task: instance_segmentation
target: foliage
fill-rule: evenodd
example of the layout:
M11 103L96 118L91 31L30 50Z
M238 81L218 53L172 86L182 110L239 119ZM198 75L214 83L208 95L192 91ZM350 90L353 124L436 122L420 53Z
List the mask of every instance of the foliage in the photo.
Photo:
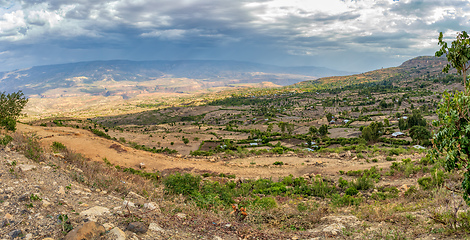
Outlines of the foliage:
M422 126L417 125L419 126L414 126L410 129L409 134L412 139L420 144L423 144L424 141L429 139L431 138L431 134L429 130Z
M328 112L326 115L326 119L328 122L332 120L333 120L334 116L332 113Z
M169 192L167 193L178 194L189 195L195 192L199 191L199 190L201 179L200 177L191 175L187 173L183 175L179 173L174 174L176 175L170 175L164 179L165 191Z
M427 126L427 123L425 119L424 119L419 111L420 110L414 110L412 114L407 120L407 128L411 128L415 126Z
M374 142L378 140L383 134L384 128L382 122L373 122L368 126L364 127L362 131L362 136L366 141L370 142Z
M309 132L308 133L313 136L313 135L317 134L318 130L315 126L310 126L309 128Z
M323 125L319 128L319 134L322 136L324 136L328 134L328 125L325 124Z
M2 138L0 138L0 145L4 145L5 146L9 144L13 139L11 136L7 135L6 135Z
M465 169L464 178L462 185L464 192L464 198L470 205L470 165L468 164L470 152L470 126L469 122L470 118L470 97L461 92L455 93L454 95L445 92L437 112L438 114L438 120L434 121L433 124L438 130L434 132L433 139L434 148L433 155L437 162L441 155L445 160L445 168L449 171L455 169Z
M40 162L44 157L42 153L44 152L40 144L39 139L37 136L33 135L29 136L21 136L24 138L23 143L20 147L20 149L26 157L37 162Z
M4 126L7 130L16 131L16 120L20 115L22 110L28 101L22 92L20 91L15 93L5 94L5 92L0 93L0 126Z
M111 139L111 136L110 136L104 132L101 131L97 129L91 129L91 132L98 136L103 137L107 139Z
M65 145L59 142L54 141L51 146L52 150L55 152L61 152L66 150L67 149Z
M452 67L457 69L458 73L462 75L464 80L463 82L465 87L466 94L468 95L470 94L466 78L467 76L467 71L470 67L469 61L470 59L470 38L467 32L463 31L458 33L456 39L452 42L451 47L448 47L447 43L443 41L443 34L444 33L440 32L438 40L439 40L438 44L442 47L434 54L438 57L445 55L449 63L444 67L443 72L447 73L450 69Z

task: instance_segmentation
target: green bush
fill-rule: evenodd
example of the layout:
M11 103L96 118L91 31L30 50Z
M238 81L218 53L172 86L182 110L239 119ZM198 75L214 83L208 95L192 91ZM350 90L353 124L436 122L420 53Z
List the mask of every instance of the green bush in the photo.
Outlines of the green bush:
M5 117L7 118L0 118L0 126L6 127L4 128L7 130L12 131L16 131L16 120L14 118L10 117Z
M342 196L338 194L333 194L331 197L331 201L332 205L337 207L352 206L357 206L362 202L362 198L352 197L354 196L346 195Z
M374 183L371 178L365 175L362 175L364 176L358 178L354 181L350 182L352 183L350 184L358 190L366 190L374 188Z
M41 161L43 158L43 150L40 145L39 141L37 137L33 135L34 136L25 136L26 140L26 143L21 146L21 149L24 155L28 158L37 162Z
M0 145L4 145L5 146L11 142L12 140L13 142L13 138L11 136L7 135L6 135L2 138L0 138Z
M421 189L427 190L442 186L444 184L445 174L444 172L440 170L436 170L432 175L431 173L431 177L423 177L418 179L418 184L423 188Z
M61 152L66 150L67 149L65 145L59 142L54 141L51 146L52 150L55 152Z
M168 193L177 194L190 195L193 193L198 191L200 186L201 181L201 177L192 175L187 173L183 175L179 173L175 173L177 174L167 176L164 180L165 190Z
M91 132L98 136L103 137L107 139L111 139L111 137L107 134L106 133L101 131L97 129L91 129Z
M253 205L258 208L264 210L268 210L273 209L277 207L277 204L274 198L272 197L265 197L261 198L258 198L253 201Z
M345 191L346 196L347 195L353 196L355 195L359 192L354 186L350 187Z

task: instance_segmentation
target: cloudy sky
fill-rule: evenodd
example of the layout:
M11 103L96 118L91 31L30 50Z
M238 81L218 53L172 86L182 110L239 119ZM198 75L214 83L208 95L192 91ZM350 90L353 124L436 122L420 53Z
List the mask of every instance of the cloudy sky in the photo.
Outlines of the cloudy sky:
M470 30L470 1L464 0L228 0L0 0L0 71L50 64L94 60L124 59L135 60L169 60L192 59L237 60L288 66L319 66L348 71L360 72L398 65L405 60L422 55L433 55L438 48L437 41L439 31L452 38L459 31Z

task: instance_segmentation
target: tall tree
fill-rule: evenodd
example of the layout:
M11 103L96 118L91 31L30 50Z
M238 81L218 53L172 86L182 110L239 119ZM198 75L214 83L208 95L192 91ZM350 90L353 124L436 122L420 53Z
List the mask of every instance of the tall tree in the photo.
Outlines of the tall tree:
M436 56L441 56L446 53L449 64L442 70L447 73L451 66L456 68L459 73L463 75L465 88L464 92L457 92L454 94L444 92L442 100L437 111L438 119L432 123L437 129L433 135L433 159L436 161L443 159L446 170L464 169L462 185L463 191L463 197L470 206L470 166L469 162L470 156L470 93L466 78L467 72L469 68L470 51L469 36L463 31L457 35L457 39L452 42L452 47L448 48L446 43L442 41L443 36L440 32L439 39L440 50L436 52Z
M454 68L458 71L458 73L463 75L463 83L465 87L466 94L468 95L469 91L467 81L467 71L469 70L470 66L469 62L470 58L470 38L466 31L463 31L457 34L456 40L451 43L451 47L448 47L447 43L443 41L443 34L441 31L438 39L438 43L442 48L436 52L435 56L439 57L445 54L449 63L444 67L443 72L449 73L448 72L452 66Z

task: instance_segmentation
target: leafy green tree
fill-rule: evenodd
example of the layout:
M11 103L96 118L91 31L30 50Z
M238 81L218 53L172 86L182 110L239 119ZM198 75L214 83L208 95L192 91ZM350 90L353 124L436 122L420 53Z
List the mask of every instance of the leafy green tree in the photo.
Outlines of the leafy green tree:
M317 134L318 130L315 126L310 126L309 131L308 133L313 136L313 135Z
M377 141L379 137L383 135L384 129L382 122L373 122L368 126L364 127L362 130L362 136L365 140L369 142L373 142Z
M20 116L21 112L28 101L28 100L21 91L15 93L5 94L5 92L0 93L0 126L4 126L7 130L16 131L16 119Z
M390 126L390 123L388 119L386 118L385 117L384 121L383 121L385 126L388 127Z
M286 127L289 134L290 135L292 135L294 128L294 124L287 124L287 126Z
M282 121L278 123L278 127L279 127L282 133L284 133L286 130L287 123L286 122L282 122Z
M273 124L271 122L268 126L266 131L268 132L272 132L273 128Z
M407 129L407 121L405 119L401 118L400 117L398 124L400 130L402 131Z
M447 73L451 66L457 69L458 72L463 75L464 81L465 91L452 94L445 92L437 111L438 119L432 123L438 129L434 132L432 141L434 146L432 154L434 160L444 159L444 165L447 171L458 169L464 169L462 185L463 196L469 206L470 204L470 163L469 165L470 152L470 88L467 82L466 73L469 68L470 50L469 37L465 31L459 33L456 40L452 42L452 47L448 48L446 43L442 41L443 36L440 32L439 40L440 50L436 52L436 56L441 56L446 53L449 64L442 70Z
M322 136L324 136L328 134L328 125L325 124L323 125L319 128L319 134Z
M382 109L386 109L388 106L388 105L385 100L381 100L379 104L379 105Z
M328 122L332 120L334 116L332 113L328 112L326 115L326 119Z
M448 73L451 67L457 69L458 73L463 76L463 83L465 88L465 92L468 97L469 91L467 81L467 72L470 67L469 61L470 59L470 38L466 31L461 31L463 32L458 33L456 39L451 43L451 47L448 47L447 43L443 41L443 34L441 31L439 35L438 43L442 48L436 52L435 56L439 57L445 54L448 61L448 64L444 67L443 72Z
M427 124L426 120L423 118L419 110L414 110L412 114L407 120L407 128L411 128L414 126L426 126Z
M420 144L424 144L422 143L426 140L428 140L431 138L431 134L429 130L426 127L417 125L418 126L414 126L410 129L409 134L413 141L417 141Z

